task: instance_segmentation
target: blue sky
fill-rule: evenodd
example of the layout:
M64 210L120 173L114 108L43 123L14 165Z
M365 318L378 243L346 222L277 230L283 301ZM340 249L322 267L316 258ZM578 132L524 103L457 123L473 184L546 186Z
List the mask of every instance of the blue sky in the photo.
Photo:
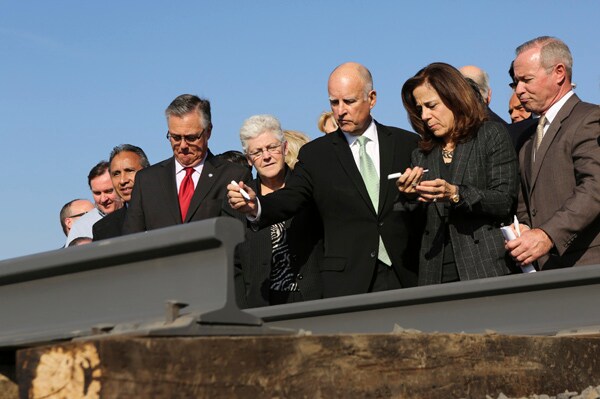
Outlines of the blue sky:
M489 72L493 94L491 108L507 120L507 103L510 95L508 69L517 45L540 34L560 37L569 45L574 57L574 78L580 98L600 104L600 1L440 1L418 2L385 1L266 1L240 2L164 1L91 2L57 1L0 1L0 120L3 194L0 209L0 260L59 248L65 242L57 217L62 204L76 197L91 198L86 178L90 168L101 159L107 158L113 146L127 142L143 147L153 164L170 156L163 110L178 94L191 93L211 99L214 129L209 145L214 154L239 147L238 130L245 118L262 112L277 115L285 128L304 131L314 139L320 135L315 125L319 114L328 108L326 81L331 69L346 61L359 61L371 69L379 99L373 113L380 123L410 128L399 95L404 81L430 62L441 61L458 66L476 64ZM537 9L543 9L543 18L532 17Z

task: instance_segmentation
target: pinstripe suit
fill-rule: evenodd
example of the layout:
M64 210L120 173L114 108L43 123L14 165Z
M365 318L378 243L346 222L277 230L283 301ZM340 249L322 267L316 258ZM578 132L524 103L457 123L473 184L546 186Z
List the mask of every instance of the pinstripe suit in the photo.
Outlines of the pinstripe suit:
M496 122L485 122L473 139L465 143L459 143L456 147L451 168L451 178L449 183L459 186L460 200L458 204L450 206L448 220L450 237L460 280L467 280L504 275L508 273L511 260L505 253L503 237L499 229L501 223L509 223L518 197L518 166L515 151L505 127ZM445 203L407 204L408 208L426 213L426 224L422 241L419 268L419 285L439 284L441 282L445 227L443 217ZM425 177L429 181L440 177L441 149L437 146L427 155L417 149L412 153L412 164L428 168L429 172Z

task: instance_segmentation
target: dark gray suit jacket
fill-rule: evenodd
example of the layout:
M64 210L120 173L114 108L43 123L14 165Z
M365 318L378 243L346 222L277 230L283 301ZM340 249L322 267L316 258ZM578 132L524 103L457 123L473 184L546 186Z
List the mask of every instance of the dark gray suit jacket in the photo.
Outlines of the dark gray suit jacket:
M473 139L457 145L454 154L449 183L459 186L460 202L455 205L450 205L448 220L450 237L460 281L508 274L512 263L504 248L504 240L500 230L501 222L510 224L518 193L518 167L516 154L505 127L498 122L485 122ZM426 225L422 240L419 267L419 285L439 284L441 282L445 224L443 223L444 203L415 203L405 202L404 206L417 212L424 212L426 216ZM418 150L413 151L412 165L430 169L423 179L432 180L440 177L441 150L436 146L428 155Z
M521 168L522 189L519 198L518 219L534 228L540 228L548 234L555 245L550 254L538 259L539 268L548 269L600 263L600 109L598 105L583 102L574 94L562 107L546 132L533 163L533 139L528 140L520 151L519 157Z
M375 210L346 139L340 130L313 140L302 147L293 174L284 188L261 198L262 213L259 225L264 227L289 218L313 202L322 219L324 231L324 257L319 263L324 297L358 294L368 292L377 262L379 238L380 234L404 288L416 285L418 241L410 241L420 236L409 212L394 212L393 206L398 194L395 182L387 179L388 174L406 170L410 163L410 155L415 147L419 136L404 130L376 123L380 150L380 194L379 209Z
M232 180L239 181L246 181L251 180L251 173L246 167L223 160L209 153L205 161L203 169L189 207L185 221L181 219L175 173L175 161L173 157L139 171L136 175L131 200L128 205L127 215L123 227L123 233L127 234L155 229L220 216L223 201L227 193L227 186Z

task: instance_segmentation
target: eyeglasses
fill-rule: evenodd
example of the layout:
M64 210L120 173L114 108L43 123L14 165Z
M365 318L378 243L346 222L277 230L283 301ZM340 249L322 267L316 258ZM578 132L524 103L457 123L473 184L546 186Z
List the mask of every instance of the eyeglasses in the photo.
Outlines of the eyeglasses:
M202 130L202 131L196 134L186 135L180 135L167 132L166 137L167 139L172 140L175 142L179 142L183 139L187 142L185 143L192 144L198 141L203 135L205 131L205 129Z
M262 149L258 149L252 152L247 154L253 161L255 161L263 157L265 152L269 152L271 155L280 154L282 153L282 148L283 142L278 143L272 144Z
M73 218L80 217L88 213L88 211L68 216L67 218Z

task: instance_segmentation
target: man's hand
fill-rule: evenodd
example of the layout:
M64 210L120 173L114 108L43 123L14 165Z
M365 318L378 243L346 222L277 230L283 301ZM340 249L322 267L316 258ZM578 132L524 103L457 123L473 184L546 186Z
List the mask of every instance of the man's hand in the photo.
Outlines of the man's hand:
M534 229L522 228L526 226L521 225L521 236L513 240L506 242L505 247L520 266L528 265L547 254L553 246L553 243L549 236L541 229Z
M227 186L228 192L227 196L229 205L234 209L252 217L256 217L258 210L257 200L255 192L241 181L237 184L230 184ZM240 191L242 189L249 195L250 199L249 201L242 195Z

